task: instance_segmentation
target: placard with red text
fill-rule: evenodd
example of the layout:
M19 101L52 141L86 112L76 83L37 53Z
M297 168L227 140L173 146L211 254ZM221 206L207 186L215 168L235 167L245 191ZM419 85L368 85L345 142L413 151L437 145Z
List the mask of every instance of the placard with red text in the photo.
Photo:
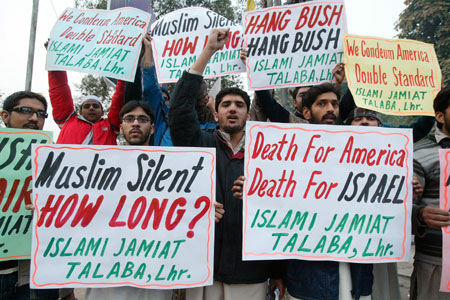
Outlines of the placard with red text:
M53 145L33 147L33 171L35 216L33 220L33 240L30 284L36 288L133 286L142 288L167 289L193 287L213 284L214 209L212 205L215 197L215 148L185 148L102 146Z
M224 47L215 53L208 62L203 74L204 78L212 78L232 74L245 72L245 66L240 59L240 51L243 45L242 26L208 9L199 7L189 7L168 13L152 24L152 42L153 55L159 83L176 82L181 76L183 71L187 71L196 60L207 43L208 37L211 30L217 28L230 28L230 35Z
M243 260L285 259L326 260L367 263L404 261L409 258L411 228L410 219L412 204L412 137L410 129L396 129L360 126L342 126L299 124L288 124L247 122L246 137L243 231Z
M284 6L278 6L245 12L243 16L244 35L248 56L246 63L248 86L250 90L255 90L306 85L314 85L335 80L331 71L337 64L343 61L343 37L347 30L346 23L344 1L337 0L333 1L314 1Z
M0 261L30 259L31 244L31 230L32 214L31 210L27 210L25 206L32 203L31 148L33 144L52 143L52 132L27 129L0 128Z
M142 44L141 42L149 25L151 15L141 10L131 7L112 10L83 10L67 8L59 18L51 32L47 53L46 70L69 70L105 76L133 82L137 65L139 61L139 55Z
M351 35L346 35L344 39L344 49L346 63L345 68L348 85L357 106L393 115L427 115L434 116L433 100L441 88L442 75L433 45L413 40L397 40Z
M448 188L450 184L450 151L447 149L439 149L440 163L440 208L448 211L450 208L449 200L450 198L450 189ZM443 240L442 259L442 270L440 288L440 292L450 292L450 226L442 227Z

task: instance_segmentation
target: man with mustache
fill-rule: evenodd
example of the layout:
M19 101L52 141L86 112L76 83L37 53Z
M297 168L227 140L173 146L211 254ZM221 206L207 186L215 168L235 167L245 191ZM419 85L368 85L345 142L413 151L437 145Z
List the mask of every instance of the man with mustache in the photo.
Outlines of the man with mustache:
M286 263L286 272L285 283L291 300L302 299L352 299L364 299L371 294L372 290L373 277L372 272L372 265L368 264L346 264L330 261L319 261L291 260ZM332 84L327 83L314 86L303 94L302 112L304 117L312 124L334 125L338 124L339 112L339 102L340 94ZM340 275L350 273L351 282L347 282L346 286ZM350 289L352 294L344 294Z
M81 101L78 114L75 109L70 88L68 82L67 72L63 71L48 71L49 95L53 110L52 111L53 117L55 121L61 129L57 142L59 144L109 145L117 145L116 139L119 129L119 112L124 103L124 98L125 82L120 80L117 81L115 92L111 99L111 103L108 114L105 118L102 103L99 97L92 95L85 96ZM47 50L49 40L44 45Z
M11 94L6 100L3 105L3 110L1 113L1 117L7 128L12 128L25 129L42 130L45 122L45 118L47 118L47 104L46 100L42 95L28 91L22 91Z
M216 218L214 256L214 280L212 286L186 289L186 300L226 300L243 299L266 300L266 282L268 278L279 279L281 274L277 274L277 263L268 261L242 261L242 201L234 197L231 190L234 179L244 173L245 124L249 117L250 98L247 93L237 88L224 88L216 96L215 108L219 126L214 132L202 132L195 107L195 103L199 93L204 72L209 60L217 51L223 47L229 36L229 29L212 29L205 47L195 62L188 71L183 73L174 90L169 113L169 126L174 146L211 147L216 148L216 201L220 203L216 208ZM276 280L280 290L284 292L281 280ZM217 214L220 209L222 214Z
M20 91L14 93L7 97L3 104L3 109L1 112L1 117L6 127L11 128L38 130L42 130L47 116L47 101L42 95L29 91ZM13 260L9 261L0 261L0 299L58 299L58 289L30 289L28 284L29 278L29 270L30 260Z
M120 127L120 133L124 136L126 145L129 146L148 146L153 129L153 125L155 118L153 112L148 104L144 101L133 100L126 103L122 108L119 114L121 122ZM125 287L95 288L91 288L87 289L85 300L126 300L130 299L143 300L147 299L158 300L172 300L172 290L163 290L147 289L124 286Z

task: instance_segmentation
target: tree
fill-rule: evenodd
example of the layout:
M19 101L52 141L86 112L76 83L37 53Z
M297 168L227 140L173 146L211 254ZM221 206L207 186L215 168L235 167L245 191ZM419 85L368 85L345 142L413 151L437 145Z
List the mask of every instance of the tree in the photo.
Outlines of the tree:
M79 8L92 9L107 9L107 5L108 1L106 0L75 0L75 7Z
M443 82L450 83L450 2L447 0L437 0L433 1L425 0L405 0L406 8L400 15L395 28L399 33L398 37L403 38L417 40L433 44L441 67L443 78Z

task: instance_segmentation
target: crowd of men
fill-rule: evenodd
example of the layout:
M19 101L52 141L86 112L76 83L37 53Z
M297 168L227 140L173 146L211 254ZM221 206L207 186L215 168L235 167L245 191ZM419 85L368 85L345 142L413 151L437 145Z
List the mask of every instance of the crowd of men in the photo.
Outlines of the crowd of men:
M171 95L157 83L149 34L143 39L143 71L138 70L134 85L118 81L107 117L104 116L102 103L98 97L91 95L83 98L78 113L74 105L65 71L49 71L49 92L53 117L61 129L57 143L72 144L115 145L119 133L123 135L126 145L216 147L216 219L214 253L214 282L212 286L186 289L186 300L266 299L267 295L277 289L279 298L310 300L327 299L400 299L395 264L366 264L300 260L278 261L242 261L242 192L244 168L245 126L247 120L320 124L331 125L344 124L356 126L386 126L376 112L356 107L348 90L342 99L337 86L329 83L295 89L293 96L296 113L290 113L274 100L269 91L257 91L253 103L245 91L235 87L225 88L216 95L214 108L204 91L203 73L209 60L227 41L229 30L214 28L211 32L205 48L190 69L184 72ZM415 141L414 162L415 185L412 220L416 249L414 271L411 277L411 299L450 299L450 294L439 292L442 257L442 228L450 224L450 213L439 208L439 148L450 148L450 87L444 87L434 100L437 128L429 133L434 124L434 118L421 117L417 122L406 126L413 128ZM13 261L0 261L0 299L74 299L75 295L71 289L52 290L28 288L29 261ZM47 116L47 103L45 98L33 92L17 92L6 98L1 115L3 121L8 128L42 130ZM84 299L133 299L172 300L172 291L123 287L88 289ZM339 64L334 71L338 85L344 78L343 65ZM215 123L215 130L204 130L203 123ZM140 83L143 75L143 91Z

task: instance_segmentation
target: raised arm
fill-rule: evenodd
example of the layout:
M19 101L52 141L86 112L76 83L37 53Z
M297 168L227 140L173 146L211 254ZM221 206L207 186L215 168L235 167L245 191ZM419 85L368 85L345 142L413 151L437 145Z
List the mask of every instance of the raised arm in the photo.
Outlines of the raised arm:
M159 88L154 63L151 44L151 38L150 33L147 33L143 41L145 49L143 67L143 73L144 97L145 101L149 104L153 111L155 116L155 120L154 124L155 128L155 145L160 143L162 136L158 135L163 131L159 130L160 126L165 126L166 119L168 108L162 95L161 89Z
M73 101L70 88L68 84L67 73L64 71L48 71L49 91L49 95L52 106L52 112L54 120L58 125L61 128L67 120L75 113Z
M289 122L289 117L290 113L275 100L271 95L270 90L260 90L255 92L257 98L256 100L259 104L263 111L272 122L276 122L287 123Z
M171 100L171 108L169 112L169 116L168 121L173 143L176 146L199 146L201 142L202 131L201 131L197 113L195 109L195 105L203 78L202 74L209 60L217 50L219 50L225 43L228 37L229 29L213 29L210 33L206 47L202 51L196 61L188 72L185 71L175 87Z
M119 133L120 129L120 119L119 115L120 111L124 104L125 81L119 80L117 82L115 91L112 97L110 109L108 115L108 119L110 122L113 128L116 133Z

